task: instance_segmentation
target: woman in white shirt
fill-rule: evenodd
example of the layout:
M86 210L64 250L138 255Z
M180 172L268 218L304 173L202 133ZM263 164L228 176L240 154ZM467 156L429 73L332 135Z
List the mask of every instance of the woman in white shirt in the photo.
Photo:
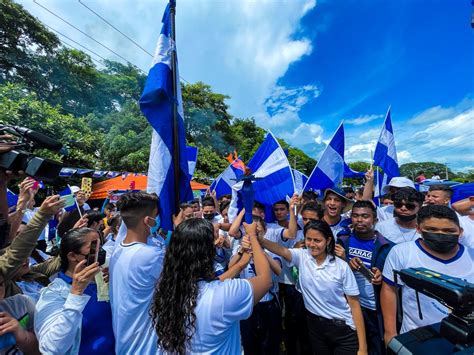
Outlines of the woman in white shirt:
M307 321L312 350L313 354L367 354L367 348L363 318L358 297L359 291L355 278L348 264L344 261L335 257L334 251L335 247L334 237L329 225L323 221L310 221L304 228L305 243L306 249L289 249L263 238L259 240L263 247L281 256L292 266L296 266L299 271L299 278L298 283L303 295L307 316Z
M253 307L267 292L271 286L271 274L267 259L257 239L255 223L245 225L246 234L250 236L254 262L257 276L248 280L230 279L224 281L216 280L213 267L215 252L213 226L208 220L194 218L182 222L175 230L166 253L162 274L156 288L151 308L152 323L158 337L158 346L160 351L173 354L200 353L241 354L239 321L247 318L251 315ZM248 260L240 265L240 271L247 265Z

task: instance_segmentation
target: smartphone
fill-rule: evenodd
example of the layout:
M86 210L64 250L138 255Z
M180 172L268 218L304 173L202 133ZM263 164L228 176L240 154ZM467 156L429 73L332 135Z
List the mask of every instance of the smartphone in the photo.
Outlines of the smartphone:
M46 196L50 196L54 195L54 191L52 186L48 186L47 189L47 191Z
M29 180L34 182L32 188L33 190L37 190L39 187L39 182L34 179L30 177L29 176Z
M91 242L90 251L87 258L87 262L86 266L88 266L96 262L97 262L100 248L100 240L98 239L96 240Z
M371 283L374 278L374 273L362 263L359 268L358 271L359 272Z
M83 179L82 177L81 189L85 194L87 197L91 195L92 189L92 178L90 178L84 177Z

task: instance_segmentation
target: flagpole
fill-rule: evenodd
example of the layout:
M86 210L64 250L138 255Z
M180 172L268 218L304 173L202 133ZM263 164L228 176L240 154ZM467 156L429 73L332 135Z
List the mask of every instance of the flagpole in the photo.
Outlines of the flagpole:
M176 0L169 0L170 7L171 25L171 37L174 47L171 53L171 66L173 79L172 82L172 86L174 102L173 107L173 148L174 154L173 158L174 166L175 210L174 212L178 213L180 202L179 190L180 166L180 159L178 125L178 109L177 80L180 80L177 76L176 43L175 20L176 8Z

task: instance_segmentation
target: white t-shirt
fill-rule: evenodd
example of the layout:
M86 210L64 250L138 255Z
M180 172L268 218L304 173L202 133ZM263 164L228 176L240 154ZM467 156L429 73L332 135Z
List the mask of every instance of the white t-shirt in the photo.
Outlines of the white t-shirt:
M468 249L461 245L457 254L449 260L442 260L428 253L420 244L420 240L399 244L393 247L389 253L384 266L383 275L384 281L390 285L395 285L393 270L399 270L412 267L423 267L444 274L454 277L465 279L470 282L474 282L474 249ZM434 299L419 293L420 306L423 317L422 321L419 317L419 313L416 298L416 292L411 288L404 285L400 277L397 277L397 283L401 286L402 292L403 319L400 334L420 327L440 322L440 320L448 315L448 309L440 303Z
M277 296L279 290L278 283L278 276L272 272L272 286L266 294L262 298L259 302L265 302L273 300L273 298ZM240 276L241 279L248 279L252 278L256 276L256 272L254 264L253 257L245 268L241 271ZM281 257L275 254L265 250L265 253L278 262L281 267L282 263Z
M389 206L377 207L377 215L379 222L382 221L392 219L395 217L393 215L394 207L393 205L387 205Z
M195 311L197 320L196 325L196 331L191 340L189 353L196 354L241 354L240 331L240 325L239 321L246 319L251 315L253 308L253 291L250 282L246 280L236 279L207 282L203 281L199 282L199 294ZM151 352L138 352L141 354L151 354Z
M342 214L341 217L339 221L337 223L330 225L330 227L335 239L336 242L338 237L337 235L342 231L347 229L346 224L347 226L347 218L342 217ZM351 232L349 231L348 231L349 233Z
M463 227L463 233L460 239L460 243L469 248L474 248L474 220L470 218L468 217L470 216L463 216L459 219L462 229Z
M335 319L344 320L347 325L353 329L355 328L350 308L344 295L353 296L359 296L359 290L354 275L349 266L346 262L336 257L328 256L322 264L318 265L308 249L289 249L292 256L292 260L289 265L298 267L299 271L299 285L301 289L306 310L314 314L329 319Z
M153 296L155 285L161 273L165 251L163 247L138 242L127 244L121 242L116 244L110 263L110 297L112 312L112 321L116 342L116 354L149 354L156 353L157 349L156 341L157 339L155 331L151 328L151 320L148 312Z
M421 237L420 233L417 233L416 229L409 229L399 226L396 222L396 218L385 220L376 224L375 229L387 239L391 241L396 244L413 241Z
M289 249L294 247L297 242L304 239L304 233L302 230L298 230L297 235L295 239L286 239L282 237L282 233L279 235L275 233L267 233L264 238L271 241L279 244ZM291 269L286 262L283 262L282 268L282 272L278 278L278 282L291 285L296 285L296 280L293 276Z

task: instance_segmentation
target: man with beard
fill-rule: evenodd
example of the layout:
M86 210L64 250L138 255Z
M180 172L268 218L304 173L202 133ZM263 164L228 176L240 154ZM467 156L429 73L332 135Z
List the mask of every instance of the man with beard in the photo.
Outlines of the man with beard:
M389 240L396 244L413 241L419 238L420 236L416 229L416 216L423 203L424 195L409 187L401 188L392 196L394 209L393 214L394 218L382 221L377 224L376 229Z
M450 276L464 279L469 282L474 282L474 251L459 244L459 238L462 232L456 212L445 206L429 205L420 209L417 219L417 230L422 235L422 239L397 245L393 247L387 258L383 272L383 281L381 293L381 302L385 331L384 338L386 345L397 334L396 321L397 299L397 286L402 292L401 298L403 317L400 333L404 333L417 328L440 322L449 312L448 308L437 301L420 293L417 295L415 290L404 285L400 278L395 280L394 271L409 268L423 267ZM423 315L423 320L419 317L418 304Z

